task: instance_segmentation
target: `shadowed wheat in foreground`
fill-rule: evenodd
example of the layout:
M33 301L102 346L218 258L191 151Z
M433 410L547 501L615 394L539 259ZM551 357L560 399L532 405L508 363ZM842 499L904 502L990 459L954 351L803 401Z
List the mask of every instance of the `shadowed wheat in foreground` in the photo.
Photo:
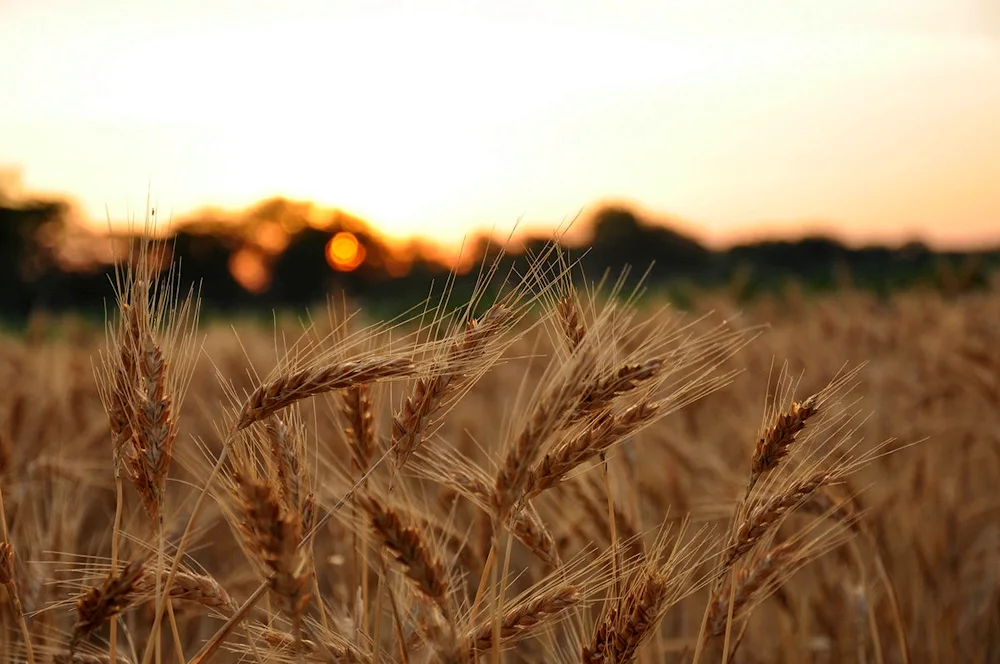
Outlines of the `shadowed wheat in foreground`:
M140 242L119 273L116 308L102 340L85 328L62 329L62 339L6 338L0 344L0 376L7 387L0 401L0 650L4 661L104 663L193 662L849 662L996 661L1000 658L996 484L1000 478L997 295L989 293L945 301L933 293L909 293L882 304L852 292L806 303L791 292L735 316L728 300L706 292L699 317L636 304L615 289L605 294L574 288L571 268L558 253L538 257L520 276L485 273L473 299L465 304L432 299L411 318L378 324L336 312L307 326L276 320L276 335L254 328L199 327L197 294L180 292L177 274L156 272L158 246Z

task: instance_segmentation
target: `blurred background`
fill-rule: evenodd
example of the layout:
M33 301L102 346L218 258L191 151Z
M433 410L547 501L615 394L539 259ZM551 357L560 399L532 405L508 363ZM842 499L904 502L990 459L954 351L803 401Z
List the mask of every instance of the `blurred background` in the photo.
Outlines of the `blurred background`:
M781 288L792 280L812 290L851 285L885 292L918 284L969 288L988 283L1000 257L1000 5L993 0L845 0L807 3L719 0L692 3L537 0L533 2L267 2L0 0L0 318L13 322L52 309L103 312L111 263L129 226L151 216L173 239L186 276L200 279L207 308L226 312L308 305L337 292L388 309L411 306L452 271L471 281L483 259L513 232L511 262L575 219L562 241L592 279L629 264L662 292L681 300L697 288L727 287L742 297Z

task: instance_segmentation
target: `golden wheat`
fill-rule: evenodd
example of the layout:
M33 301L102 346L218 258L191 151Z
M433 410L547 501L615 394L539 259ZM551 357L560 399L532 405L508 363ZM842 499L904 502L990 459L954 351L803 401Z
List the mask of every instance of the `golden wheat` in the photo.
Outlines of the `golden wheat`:
M176 274L149 267L155 246L139 244L116 284L117 308L104 335L80 328L72 342L0 336L0 493L4 531L0 549L0 660L76 662L507 662L876 661L995 661L999 652L996 485L1000 480L1000 359L996 291L947 298L932 292L899 293L883 303L853 290L810 301L793 292L755 302L739 318L735 304L719 293L697 293L698 313L691 317L572 287L563 265L534 264L515 292L485 303L485 282L453 318L443 303L430 316L383 328L352 319L302 326L281 319L276 334L297 339L276 354L273 333L240 326L238 347L224 325L197 326L197 298L182 297ZM391 330L395 346L378 341Z

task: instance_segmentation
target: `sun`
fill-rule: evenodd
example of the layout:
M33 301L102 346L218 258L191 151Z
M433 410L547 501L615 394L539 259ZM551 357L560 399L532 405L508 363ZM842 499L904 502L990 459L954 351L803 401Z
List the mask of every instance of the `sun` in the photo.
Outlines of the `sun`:
M363 263L366 255L365 249L354 234L343 230L334 235L327 244L325 253L328 264L337 271L348 272L352 271Z

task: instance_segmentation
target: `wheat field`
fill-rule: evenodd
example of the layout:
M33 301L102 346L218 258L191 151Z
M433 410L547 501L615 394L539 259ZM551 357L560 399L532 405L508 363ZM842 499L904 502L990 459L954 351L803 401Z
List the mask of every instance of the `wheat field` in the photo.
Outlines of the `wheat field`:
M197 296L179 288L176 273L153 271L155 245L141 243L118 274L104 331L62 320L57 330L0 338L0 651L3 661L156 664L219 662L993 662L1000 661L1000 294L996 289L953 297L929 290L896 293L888 302L848 290L807 300L792 291L740 307L724 293L699 294L693 313L632 299L619 287L575 286L572 263L560 254L542 256L520 275L492 274L487 264L472 302L450 302L446 289L400 319L380 323L341 305L260 325L199 325Z

